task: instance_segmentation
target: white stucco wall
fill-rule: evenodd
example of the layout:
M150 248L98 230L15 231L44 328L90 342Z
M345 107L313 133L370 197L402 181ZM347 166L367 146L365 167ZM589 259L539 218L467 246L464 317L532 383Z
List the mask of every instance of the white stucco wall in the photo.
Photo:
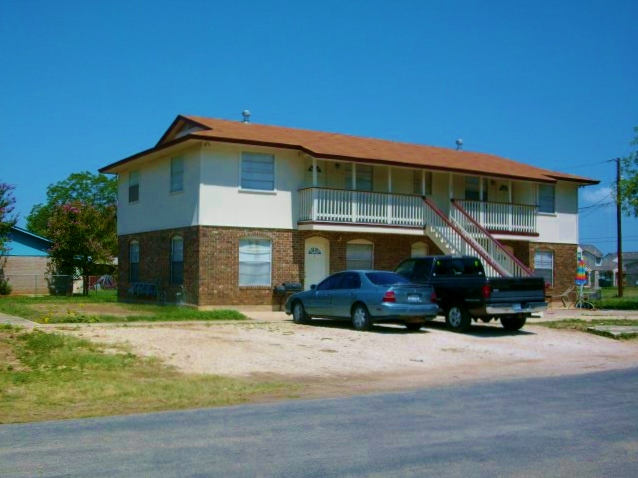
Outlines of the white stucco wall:
M211 142L192 145L185 149L157 155L132 164L132 168L122 171L119 176L118 234L125 234L197 225L291 229L296 228L299 215L299 189L312 186L312 158L300 152L273 148L244 146ZM578 242L578 202L577 185L560 181L556 187L556 214L539 214L538 221L539 238L528 238L532 241L573 244ZM241 151L275 155L275 191L251 191L241 189ZM537 189L535 184L518 181L506 181L488 178L488 201L500 201L505 199L506 194L500 190L500 184L506 184L511 189L512 201L519 204L537 204ZM465 175L432 172L432 196L444 213L449 211L450 177L452 177L453 198L463 198L465 194ZM317 174L318 187L345 189L346 163L317 160L322 172ZM412 169L392 167L391 172L393 194L412 194ZM184 157L184 192L170 193L170 164L173 157ZM374 191L387 193L389 167L382 165L373 168ZM128 203L129 173L131 169L140 171L140 199L135 203Z
M121 172L118 177L118 235L190 226L196 224L198 220L198 208L200 176L199 171L199 147L193 147L156 157L141 164L133 164L131 169ZM181 157L184 161L184 188L182 192L170 193L170 175L171 161L172 157ZM129 203L128 195L129 181L129 173L136 170L140 172L139 202Z
M298 152L255 147L245 148L215 144L201 149L201 204L199 224L238 227L276 228L291 229L296 226L298 214L297 190L304 184L304 159ZM241 190L240 183L241 151L275 155L275 191L263 191Z
M538 230L540 235L535 241L540 242L560 243L569 244L578 244L578 189L576 185L572 183L559 182L556 186L555 204L556 214L547 214L539 213L538 222Z

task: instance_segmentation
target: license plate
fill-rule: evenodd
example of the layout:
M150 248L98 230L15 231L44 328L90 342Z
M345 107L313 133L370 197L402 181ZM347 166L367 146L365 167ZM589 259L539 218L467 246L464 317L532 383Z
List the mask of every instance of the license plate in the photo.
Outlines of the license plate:
M421 295L419 294L408 294L407 298L408 302L421 302Z

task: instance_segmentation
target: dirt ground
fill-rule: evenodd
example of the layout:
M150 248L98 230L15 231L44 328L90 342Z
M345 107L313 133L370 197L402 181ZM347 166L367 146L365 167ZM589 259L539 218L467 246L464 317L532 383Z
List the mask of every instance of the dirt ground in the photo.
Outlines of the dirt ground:
M245 312L253 320L237 322L137 325L118 326L95 324L79 327L66 327L65 331L77 336L106 343L127 343L135 354L156 357L186 373L212 374L300 383L304 385L302 394L309 397L330 396L344 396L361 393L401 390L468 382L540 376L557 376L638 366L638 341L623 342L580 332L554 330L535 324L539 320L532 318L520 332L508 332L497 323L474 325L468 334L457 334L447 331L442 320L438 319L415 333L398 326L377 326L370 332L356 332L347 323L315 319L308 325L297 325L281 312Z

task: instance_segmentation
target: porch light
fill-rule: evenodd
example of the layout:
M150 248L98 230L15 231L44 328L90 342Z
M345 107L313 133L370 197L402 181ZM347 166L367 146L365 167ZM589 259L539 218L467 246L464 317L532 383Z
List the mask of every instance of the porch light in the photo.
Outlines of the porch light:
M499 191L503 191L506 192L508 191L508 189L507 185L503 184L499 187Z
M316 166L316 169L317 173L321 173L322 171L320 167L321 166ZM313 166L311 165L308 169L309 172L312 172L313 170Z

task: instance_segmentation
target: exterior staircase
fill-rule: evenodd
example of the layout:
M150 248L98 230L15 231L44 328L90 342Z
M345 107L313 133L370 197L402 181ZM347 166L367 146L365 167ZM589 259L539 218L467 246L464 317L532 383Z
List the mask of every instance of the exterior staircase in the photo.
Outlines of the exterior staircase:
M430 198L424 198L425 208L425 233L443 251L449 254L470 255L478 256L481 260L488 276L532 276L533 272L528 268L508 250L458 204L453 199L451 202L449 219Z

